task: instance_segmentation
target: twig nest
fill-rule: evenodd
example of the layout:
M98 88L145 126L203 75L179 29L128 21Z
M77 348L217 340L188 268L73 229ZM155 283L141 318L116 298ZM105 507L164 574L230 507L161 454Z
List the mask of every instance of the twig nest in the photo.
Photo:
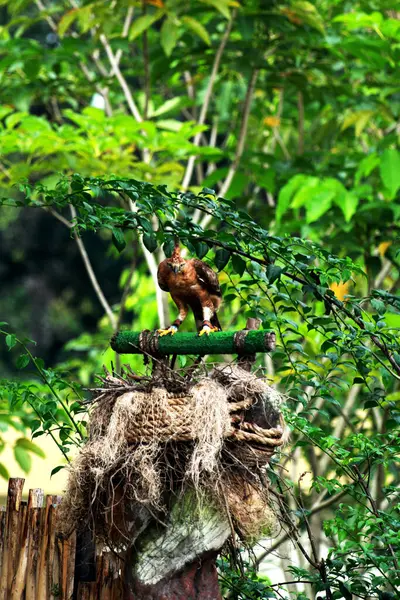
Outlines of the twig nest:
M233 523L241 537L252 539L264 531L271 520L267 490L262 486L260 473L284 440L284 425L280 411L281 395L264 380L236 366L214 368L209 374L196 377L191 372L191 380L177 385L176 380L158 378L139 383L128 378L107 377L102 388L96 392L90 419L90 438L71 468L68 486L62 506L65 533L77 526L86 527L89 523L99 535L115 546L128 546L143 536L150 525L158 521L167 527L172 507L192 489L196 497L209 498L210 504L219 506L221 521Z

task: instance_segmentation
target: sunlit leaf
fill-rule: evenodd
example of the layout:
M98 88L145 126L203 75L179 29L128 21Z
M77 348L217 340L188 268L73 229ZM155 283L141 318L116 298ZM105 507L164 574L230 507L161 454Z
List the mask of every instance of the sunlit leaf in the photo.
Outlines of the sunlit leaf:
M277 223L280 223L282 216L286 213L290 206L291 201L294 194L300 187L307 178L307 176L303 175L295 175L280 191L278 197L276 213L276 217Z
M170 56L181 34L179 26L175 20L169 18L164 21L161 30L161 44L164 51L167 56Z
M204 26L197 20L191 17L187 16L183 16L181 20L187 28L191 30L199 37L208 45L210 45L211 41L208 33Z
M390 195L392 199L396 194L400 187L400 153L397 149L386 148L382 155L380 165L380 170L381 178Z
M63 37L72 24L77 18L79 13L79 9L75 8L74 8L63 15L58 25L58 34L62 37Z
M21 468L25 473L29 472L31 468L32 462L31 456L27 450L21 446L14 446L14 456L16 461Z
M27 451L31 452L44 459L46 455L42 449L27 438L19 438L16 442L16 447L18 447L22 448Z
M132 41L142 34L145 31L153 24L159 20L166 12L163 10L158 10L153 14L149 14L143 15L135 19L129 31L129 40Z

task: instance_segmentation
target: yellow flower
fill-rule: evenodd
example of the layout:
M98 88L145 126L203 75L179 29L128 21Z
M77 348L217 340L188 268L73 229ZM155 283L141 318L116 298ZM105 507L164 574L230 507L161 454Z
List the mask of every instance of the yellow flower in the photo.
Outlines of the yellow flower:
M333 283L330 285L330 289L335 293L336 298L340 300L340 301L344 301L345 296L349 293L349 282L345 283L341 282L339 283Z
M388 248L392 245L392 241L387 241L385 242L381 242L378 247L379 256L384 257L385 254Z
M265 118L264 118L263 122L266 126L271 127L278 127L280 124L280 118L275 116L270 116Z

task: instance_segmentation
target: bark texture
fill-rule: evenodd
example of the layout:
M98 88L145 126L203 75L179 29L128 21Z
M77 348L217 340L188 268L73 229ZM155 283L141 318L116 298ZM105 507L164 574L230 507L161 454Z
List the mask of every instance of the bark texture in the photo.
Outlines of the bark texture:
M222 600L218 582L217 570L215 564L216 554L214 553L195 561L188 565L178 573L174 573L171 578L165 578L153 585L145 585L130 576L125 594L125 600Z

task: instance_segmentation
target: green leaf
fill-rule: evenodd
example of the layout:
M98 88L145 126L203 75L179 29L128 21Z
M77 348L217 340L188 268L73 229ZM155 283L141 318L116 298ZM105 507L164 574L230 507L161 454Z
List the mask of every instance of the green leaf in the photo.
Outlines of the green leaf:
M1 464L0 462L0 476L7 481L8 481L10 477L9 473L7 469L2 462Z
M236 254L232 254L232 256L231 260L234 271L240 276L242 276L246 268L246 263L240 256Z
M129 40L132 41L142 34L145 31L153 24L159 20L166 12L163 10L157 10L154 14L150 14L141 16L135 20L131 27L129 31Z
M178 26L175 20L169 18L164 21L161 30L161 45L166 55L169 57L172 53L181 34Z
M283 13L284 12L295 22L301 21L323 34L325 33L324 24L323 20L316 7L311 3L307 1L299 0L297 1L292 1L289 9L284 9ZM293 16L297 17L297 20L293 20Z
M16 344L16 338L15 334L8 334L5 339L7 345L9 350L11 350Z
M143 237L143 243L147 250L151 253L153 253L157 248L158 247L157 240L154 234L144 234Z
M368 177L373 170L379 165L380 161L380 157L376 153L372 153L360 161L355 176L355 184L358 185L363 177Z
M154 111L151 114L152 117L156 117L170 111L174 110L180 107L182 103L182 99L180 96L176 96L178 97L168 99L159 107ZM180 127L182 127L182 123L180 123Z
M218 249L216 252L214 261L218 271L220 271L228 264L231 254L228 250L224 249Z
M60 37L64 36L66 32L75 20L78 18L79 14L79 9L75 8L74 8L63 15L58 25L58 33Z
M312 223L318 219L329 210L332 204L333 199L335 195L335 191L327 189L313 195L306 205L306 223Z
M269 282L270 283L272 283L278 279L279 279L282 273L283 269L277 266L272 264L273 265L268 265L266 272Z
M28 354L21 354L18 358L16 362L16 366L18 369L22 369L26 367L29 364L30 358Z
M346 223L350 222L353 216L356 212L360 199L357 194L353 191L347 191L342 184L338 183L335 195L333 199L334 203L342 210Z
M60 465L54 468L53 468L50 474L50 478L61 470L65 468L65 466L64 465Z
M196 254L200 260L201 259L207 254L209 250L209 245L204 242L199 241L201 242L195 242L194 245L196 253Z
M382 182L388 190L391 198L394 198L400 186L400 154L399 150L387 148L382 155L380 165L380 171Z
M311 202L315 192L319 191L321 184L320 178L315 177L307 177L302 186L298 190L295 194L290 204L290 208L299 208L305 205L309 202Z
M171 257L172 253L174 249L174 240L171 238L170 237L163 245L163 250L167 258Z
M296 175L281 189L278 196L276 214L276 218L277 224L280 224L282 217L288 210L293 196L307 178L305 175Z
M188 16L183 16L181 19L182 22L199 37L208 45L211 45L211 41L208 33L204 26L198 21Z
M346 116L343 122L341 127L342 131L352 126L356 127L355 128L355 133L356 137L359 137L375 113L375 111L369 110L360 110L351 113Z
M23 447L19 446L15 446L14 449L14 456L16 461L21 468L25 473L29 472L31 468L32 460L30 455Z
M32 452L42 458L45 458L46 456L43 450L38 446L28 439L26 438L19 438L16 442L16 447L18 447L22 448L28 452Z
M230 0L200 0L202 3L210 5L216 8L222 15L228 19L230 19L230 14L229 5L237 5L237 3L230 2Z
M376 310L379 315L381 315L385 314L386 310L386 308L385 303L381 300L374 298L371 299L371 304L374 309Z
M112 240L114 245L118 251L118 252L122 252L123 250L126 246L126 242L122 230L116 228L112 230Z

